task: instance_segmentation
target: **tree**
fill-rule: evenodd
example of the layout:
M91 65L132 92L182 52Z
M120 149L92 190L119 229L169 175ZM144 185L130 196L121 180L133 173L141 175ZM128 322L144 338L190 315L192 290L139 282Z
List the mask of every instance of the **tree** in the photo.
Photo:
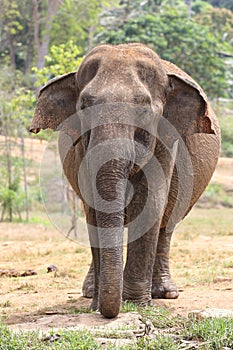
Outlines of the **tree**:
M85 51L93 47L93 36L95 32L99 27L99 23L98 18L100 14L104 9L109 8L113 4L117 4L119 0L104 0L100 1L96 0L88 0L88 4L86 0L64 0L62 4L59 8L56 17L54 21L53 26L51 33L51 45L55 45L57 46L71 40L77 45ZM60 29L62 26L62 32Z
M45 57L48 53L50 40L50 33L52 28L52 24L59 7L62 3L62 0L48 0L44 1L38 0L33 0L33 14L34 34L35 46L37 54L37 63L36 65L38 69L43 69L45 62ZM41 15L42 12L43 18Z
M233 96L233 68L232 70L233 62L233 25L232 27L233 19L233 12L224 8L210 8L198 14L195 18L197 22L208 27L211 32L215 37L218 41L222 43L221 48L219 48L218 54L220 58L223 62L225 66L226 74L226 78L228 83L227 90L228 95L231 99Z
M53 45L50 49L49 54L45 58L45 65L43 69L39 70L36 68L33 69L36 75L38 85L44 84L50 79L56 76L64 74L73 71L77 70L82 60L82 49L74 44L73 40L69 40L66 44L62 44L57 46ZM71 213L71 227L67 234L68 238L72 233L77 238L77 217L79 209L78 200L77 195L68 183L63 179L63 190L66 194L67 200L69 204ZM43 138L43 131L42 136Z
M44 66L44 57L48 52L50 41L50 34L55 16L59 7L62 3L62 0L31 0L33 1L23 0L19 1L15 0L0 0L0 29L2 34L1 41L1 56L7 59L9 52L10 62L12 69L19 69L28 72L34 62L39 69Z
M97 40L100 44L106 42L112 44L117 44L125 42L140 42L150 46L164 59L172 62L176 64L198 81L207 93L211 96L226 96L226 89L227 85L226 76L226 68L224 63L217 53L219 51L224 50L224 44L213 35L208 27L195 22L195 18L188 19L187 6L178 8L176 7L165 7L162 12L151 15L147 14L137 18L132 18L124 22L117 28L103 31L97 35Z
M207 10L212 8L212 5L204 0L193 0L192 3L191 9L193 13L193 15L203 12L205 12Z
M16 42L15 37L18 32L22 31L23 27L20 21L20 17L19 4L15 1L10 2L6 0L0 0L0 21L2 30L1 30L4 34L1 40L1 47L9 49L10 62L11 68L14 70L16 67Z
M208 2L212 5L216 7L222 8L226 8L231 10L232 12L233 10L233 4L232 0L205 0Z
M228 50L233 51L233 12L224 8L214 8L210 7L212 8L208 8L204 11L198 14L195 18L198 23L208 26L215 37L219 38L222 42L230 44L228 45Z
M69 40L66 44L62 44L57 46L52 46L49 53L45 58L45 67L39 70L38 68L34 67L33 70L36 74L37 83L35 84L38 86L43 85L50 79L56 76L64 74L73 71L77 70L77 69L80 64L82 60L82 50L78 46L74 44L73 40Z
M1 215L2 221L6 216L11 222L15 213L22 219L21 212L26 211L26 219L29 219L29 195L27 183L27 161L24 150L24 137L26 133L26 126L27 122L31 117L35 99L32 92L20 86L22 79L22 75L17 71L13 72L11 69L4 67L0 80L1 87L0 96L0 132L3 141L1 149L0 158L1 165L0 170L0 201L2 209Z

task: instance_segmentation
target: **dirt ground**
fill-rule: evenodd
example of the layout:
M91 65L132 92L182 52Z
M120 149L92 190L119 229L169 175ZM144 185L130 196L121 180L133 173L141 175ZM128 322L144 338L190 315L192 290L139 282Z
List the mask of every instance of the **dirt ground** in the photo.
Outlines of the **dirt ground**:
M72 326L75 321L83 323L83 319L64 316L84 311L90 304L90 300L82 297L81 290L82 282L87 271L90 260L90 253L89 249L67 239L57 232L52 226L48 227L38 224L0 224L1 230L0 253L0 269L14 269L22 273L26 270L31 269L37 272L37 275L24 277L12 277L4 276L0 277L0 310L3 320L8 324L27 329L44 326L49 328L55 326L64 327ZM177 300L156 300L152 302L156 305L173 308L174 313L188 316L189 312L197 309L202 310L206 308L220 308L233 310L233 226L227 235L217 235L214 230L218 229L215 225L211 232L207 232L209 225L204 228L203 235L196 235L196 228L199 224L198 215L205 214L202 209L194 209L191 217L187 219L185 223L178 228L173 240L171 259L173 277L179 287L180 295ZM47 273L47 267L52 264L56 265L58 269L56 272ZM223 215L233 217L229 209L224 211ZM103 321L101 317L94 322L101 325ZM186 232L192 227L192 234L188 237ZM192 226L195 218L197 225Z
M60 315L56 320L56 325L61 327L63 322L66 328L70 323L64 315L69 315L80 312L90 305L90 299L83 298L81 292L82 281L87 271L90 258L89 248L79 246L74 242L69 241L51 227L46 228L41 225L29 224L1 224L0 269L14 269L21 272L30 269L36 271L38 275L23 277L12 277L4 276L0 277L0 309L3 320L8 324L18 324L18 327L35 328L37 324L40 325L42 319L49 327L54 326L54 316L51 320L51 315ZM184 236L182 229L173 240L172 255L172 269L173 277L179 287L180 295L177 300L156 300L152 302L156 305L173 308L175 314L187 315L192 310L210 308L220 308L233 310L233 235L221 236L200 236L190 239ZM47 273L47 266L55 264L58 268L57 272ZM71 316L70 325L75 321ZM103 322L100 317L99 322Z
M37 274L32 276L20 277L10 277L0 273L0 312L1 318L4 322L17 328L35 329L37 325L40 328L63 327L68 327L83 321L77 314L89 307L91 301L82 297L81 286L90 262L90 249L66 238L55 229L51 224L31 223L27 224L19 223L0 223L0 270L14 269L21 273L29 269L34 270ZM152 302L156 305L172 308L175 314L188 315L191 310L210 308L233 309L233 208L202 209L194 208L190 215L180 224L173 237L171 256L172 275L178 286L180 293L179 299L173 300L156 300ZM220 159L218 168L213 177L213 181L225 184L229 190L233 192L233 159ZM47 273L47 267L52 264L58 268L55 272ZM106 323L99 314L97 320L95 317L95 325ZM37 146L33 152L33 158L40 158ZM89 325L94 322L91 314L88 319ZM38 143L42 148L46 146L42 143Z

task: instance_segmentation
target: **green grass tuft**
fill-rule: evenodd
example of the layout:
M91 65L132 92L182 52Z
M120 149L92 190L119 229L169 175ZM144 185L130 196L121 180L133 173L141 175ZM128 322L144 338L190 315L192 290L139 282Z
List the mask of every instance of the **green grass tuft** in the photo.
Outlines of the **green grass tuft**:
M18 332L16 333L9 330L9 328L3 325L0 325L0 350L65 350L76 350L74 349L83 350L98 350L103 349L94 339L91 333L87 331L62 331L58 333L59 335L55 341L50 341L49 337L46 337L49 340L47 340L37 332ZM54 334L50 331L50 335Z
M122 313L131 312L138 312L139 307L138 306L138 305L132 302L128 301L124 302L123 301L120 312Z
M184 343L191 349L197 348L204 350L220 350L224 348L233 349L233 319L226 318L224 319L207 319L203 320L189 319L182 319L178 316L174 317L169 310L159 309L152 307L147 307L145 313L142 317L150 320L156 326L157 330L161 329L161 333L151 338L151 336L142 336L137 339L132 339L132 343L123 345L110 344L104 348L110 350L178 350L184 348ZM99 350L103 348L94 338L95 334L85 330L78 330L72 331L62 330L55 333L52 331L45 336L36 331L30 332L17 332L11 331L9 327L0 324L0 350L77 350ZM103 331L103 335L100 330L100 337L120 338L117 329L111 331L107 334ZM139 308L141 312L144 309Z
M193 340L198 340L203 341L209 343L205 345L205 349L218 350L222 349L223 347L227 347L233 349L233 318L227 318L217 319L218 318L209 319L209 318L204 320L198 321L194 320L185 330L184 334L186 338Z

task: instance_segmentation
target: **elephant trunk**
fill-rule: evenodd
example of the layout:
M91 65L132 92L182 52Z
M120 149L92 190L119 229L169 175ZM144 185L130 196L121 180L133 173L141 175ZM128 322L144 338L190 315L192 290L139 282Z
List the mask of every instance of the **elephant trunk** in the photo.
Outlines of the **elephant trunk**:
M100 259L99 264L100 268L99 275L99 296L98 304L99 310L105 317L110 318L116 317L119 312L122 298L123 280L123 242L124 220L125 198L127 179L131 170L135 156L134 151L133 142L128 139L109 139L109 134L106 130L106 139L103 140L104 129L101 130L102 142L96 145L96 139L100 139L94 130L92 130L88 149L89 149L88 171L91 179L93 198L93 202L96 213L96 218L98 230L98 241L100 252Z

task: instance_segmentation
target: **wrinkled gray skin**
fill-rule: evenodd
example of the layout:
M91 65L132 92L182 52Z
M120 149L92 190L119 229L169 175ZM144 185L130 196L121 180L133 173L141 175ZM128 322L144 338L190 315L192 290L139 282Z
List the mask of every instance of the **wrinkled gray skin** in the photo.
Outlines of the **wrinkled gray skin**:
M51 81L41 90L30 131L37 133L41 129L50 128L54 130L61 129L59 144L64 171L73 188L83 201L89 232L93 261L83 286L83 296L93 297L92 308L97 309L106 317L113 318L119 313L122 298L146 305L153 298L178 298L178 291L171 279L169 268L169 258L170 240L175 226L190 210L205 189L214 171L219 154L220 144L220 135L218 123L204 93L195 81L173 64L162 60L148 47L138 44L129 44L116 46L104 45L94 48L85 58L78 71L67 74ZM96 184L98 194L110 204L114 200L117 206L114 212L106 213L101 206L92 184ZM129 229L129 238L126 264L123 271L123 231L125 224ZM106 153L111 154L112 159L104 163L96 177L92 166ZM133 222L143 210L147 199L149 203L142 222ZM107 145L106 152L101 148L102 152L91 152L102 143ZM110 140L124 139L118 147ZM72 125L67 118L77 112ZM130 187L127 178L133 186L133 196L129 197ZM85 157L85 165L81 172L80 164ZM152 154L156 159L158 167L154 167ZM82 181L82 192L80 188L77 173ZM143 151L139 148L138 143L143 145ZM173 126L179 137L172 130ZM88 194L88 201L84 193Z

